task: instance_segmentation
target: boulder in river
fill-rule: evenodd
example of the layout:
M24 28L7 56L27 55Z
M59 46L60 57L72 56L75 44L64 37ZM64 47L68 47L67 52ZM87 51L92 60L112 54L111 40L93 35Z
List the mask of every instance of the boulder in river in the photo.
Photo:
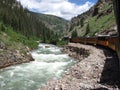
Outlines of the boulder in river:
M50 46L45 46L45 48L50 48Z

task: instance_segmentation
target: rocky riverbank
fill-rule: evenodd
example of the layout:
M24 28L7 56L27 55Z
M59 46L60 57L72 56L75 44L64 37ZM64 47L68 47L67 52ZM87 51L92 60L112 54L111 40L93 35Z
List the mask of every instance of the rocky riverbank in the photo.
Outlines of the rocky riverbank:
M38 90L118 90L117 86L113 85L109 85L108 83L113 81L116 82L118 82L113 80L115 80L119 77L115 76L118 74L116 70L118 70L113 66L117 65L116 66L118 65L114 63L113 65L112 61L114 60L110 61L109 59L109 61L111 64L107 64L108 65L109 65L108 68L105 68L106 65L106 60L108 61L107 57L106 58L104 50L102 50L93 46L78 44L70 43L69 45L65 46L63 50L71 56L76 58L79 59L79 62L78 62L68 70L67 70L65 75L60 79L59 80L55 79L49 81L45 87L42 87ZM105 71L106 71L105 73L107 76L104 76L104 70ZM116 79L112 80L112 78L114 78L117 77ZM100 82L103 81L102 83ZM103 79L103 75L104 77ZM112 73L114 74L111 74Z
M4 43L5 42L0 41L0 69L3 68L13 65L14 65L22 63L27 63L25 62L33 61L33 59L30 54L29 51L30 51L29 48L28 48L21 44L18 44L18 47L20 48L14 49L16 48L12 48Z

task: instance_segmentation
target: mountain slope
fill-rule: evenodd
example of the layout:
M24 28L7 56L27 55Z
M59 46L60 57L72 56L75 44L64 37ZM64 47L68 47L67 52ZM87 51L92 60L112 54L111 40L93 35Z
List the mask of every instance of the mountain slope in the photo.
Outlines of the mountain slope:
M42 21L45 25L56 33L60 34L61 37L64 33L66 29L66 25L68 22L68 21L62 18L55 16L51 15L39 14L37 15L39 16L37 16L40 21Z
M57 40L58 42L59 40L58 34L54 32L56 30L51 30L51 28L47 26L45 22L41 20L43 19L38 16L41 16L37 13L34 13L29 11L25 8L23 8L21 4L15 0L0 0L0 68L3 68L8 66L22 63L31 61L33 60L29 52L32 49L36 48L38 44L37 41L40 40L41 42L54 43L56 44ZM62 24L62 20L60 19L58 18L58 21L54 23L56 23L60 20L61 20L60 24L61 22ZM52 22L55 20L53 19L54 20L50 22ZM65 21L64 19L63 22Z
M53 16L49 16L36 13L31 12L29 11L25 8L23 8L21 4L15 0L1 0L0 3L0 21L1 21L6 25L8 25L12 27L14 31L21 34L26 36L28 39L35 38L36 38L36 37L40 39L44 42L48 42L48 43L52 42L56 42L55 37L57 40L58 36L58 33L56 33L61 31L59 30L64 30L65 25L66 21L66 20Z
M82 14L77 16L77 17L72 18L72 19L68 26L69 32L69 36L73 34L75 33L73 32L77 32L77 36L93 36L102 34L107 35L117 34L115 33L117 32L115 26L116 28L115 18L113 10L112 0L98 0L97 4L93 6L90 10Z

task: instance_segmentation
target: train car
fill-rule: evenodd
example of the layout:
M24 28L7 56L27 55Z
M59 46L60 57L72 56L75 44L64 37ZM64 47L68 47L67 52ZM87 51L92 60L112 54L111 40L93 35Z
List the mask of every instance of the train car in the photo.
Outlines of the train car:
M117 25L118 33L118 41L115 42L119 43L116 45L118 46L117 49L118 49L117 52L119 59L119 72L120 70L120 0L113 0L114 8L114 10L116 18Z
M98 36L97 39L97 43L98 45L107 46L108 48L108 41L106 37L108 36Z
M88 44L91 44L96 45L97 43L97 37L87 37L85 42Z
M70 41L70 42L79 43L80 41L81 40L77 37L73 37L75 38L71 38Z
M86 37L79 37L80 43L86 44Z
M71 37L70 42L79 43L90 44L95 45L99 45L108 46L108 42L105 36L102 36L98 37L78 37L72 38Z
M70 42L79 43L87 43L84 41L86 41L84 37L73 37L75 38L71 38L70 41Z
M113 50L118 52L118 50L119 44L118 46L119 42L118 44L119 40L118 37L109 37L108 40L108 47L112 49Z
M111 48L113 50L119 52L118 48L119 50L118 46L119 48L119 41L118 37L113 36L115 37L107 36L99 36L97 37L79 37L71 38L70 41L76 43L90 44L93 45L100 45Z

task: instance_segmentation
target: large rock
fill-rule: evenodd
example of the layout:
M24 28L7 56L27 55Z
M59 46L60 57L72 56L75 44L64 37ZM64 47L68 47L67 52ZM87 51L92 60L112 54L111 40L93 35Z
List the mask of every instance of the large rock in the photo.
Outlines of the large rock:
M0 49L5 49L5 45L1 40L0 43Z
M89 54L89 50L87 50L84 48L74 47L69 45L65 45L67 46L64 46L63 52L70 54L68 55L75 58L79 60L81 60L88 57L90 53Z
M23 63L29 62L34 60L29 52L28 48L27 48L24 46L19 47L19 48L20 49L16 50L13 48L7 46L7 48L6 48L4 43L2 42L0 42L0 50L1 48L0 53L0 68L4 68L9 66L18 64Z

